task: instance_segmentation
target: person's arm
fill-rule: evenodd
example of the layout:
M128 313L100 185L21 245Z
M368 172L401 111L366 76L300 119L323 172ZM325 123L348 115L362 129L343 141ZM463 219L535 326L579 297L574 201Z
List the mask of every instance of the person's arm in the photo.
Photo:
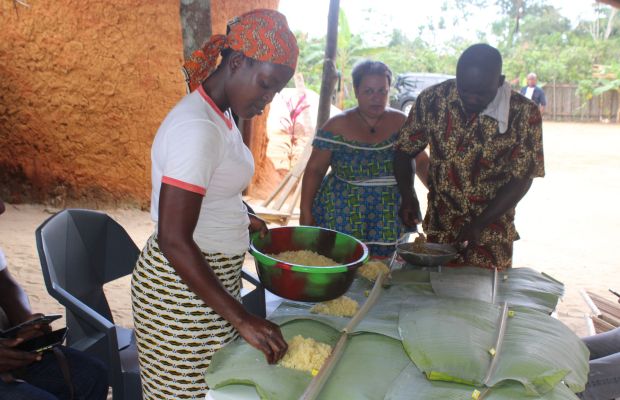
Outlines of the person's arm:
M399 150L395 150L394 159L394 174L401 197L401 205L399 209L399 215L405 226L412 228L416 227L420 222L419 218L420 212L419 202L414 194L413 187L413 172L411 163L412 157L408 154Z
M484 211L463 227L460 233L456 239L457 243L463 243L469 246L478 243L481 232L489 225L498 219L508 211L516 206L527 192L531 186L533 179L529 178L513 178L506 184L499 189L496 196L490 202Z
M31 319L32 313L28 299L28 298L25 292L12 276L8 270L8 268L6 268L0 272L0 293L3 293L0 297L0 305L6 314L11 326L13 326Z
M158 239L161 249L165 256L187 286L210 307L217 313L232 324L247 342L264 353L269 363L275 363L285 354L287 346L277 325L256 316L245 310L241 303L228 293L206 261L200 249L193 239L193 233L197 223L203 197L199 194L162 183L159 206Z
M0 305L6 314L11 326L27 321L33 316L30 307L26 293L24 291L14 279L6 268L0 272ZM20 333L16 338L10 339L0 339L0 373L9 372L26 366L36 361L41 359L41 355L14 349L14 347L31 337L37 336L32 332L40 327L29 327L29 334L25 336Z
M257 215L252 207L246 202L242 201L246 208L247 208L248 216L250 220L249 229L250 233L260 232L260 238L264 237L268 232L268 227L265 221Z
M312 204L324 177L331 163L332 151L325 149L321 149L314 147L311 154L305 169L302 184L300 207L300 225L315 225L315 220L312 211Z
M421 163L420 178L427 176L428 172L428 159L424 159L424 156L419 154L427 147L428 143L427 135L423 120L425 113L424 99L426 99L427 94L426 90L418 97L405 122L399 132L399 135L395 145L394 152L393 171L401 197L401 204L399 210L399 215L404 225L410 228L415 228L419 224L420 206L414 191L413 182L413 172L411 163L413 158L416 158L416 171L418 167L417 164L418 157Z
M539 110L541 114L541 116L544 112L546 105L546 97L544 92L541 87L540 90L540 99Z
M416 174L418 178L428 190L428 177L430 161L428 153L424 149L415 157L416 167Z

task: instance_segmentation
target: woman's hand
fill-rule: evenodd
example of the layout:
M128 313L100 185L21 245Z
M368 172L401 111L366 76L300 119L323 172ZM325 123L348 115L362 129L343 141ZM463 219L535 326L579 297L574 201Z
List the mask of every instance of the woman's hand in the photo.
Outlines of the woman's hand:
M280 360L285 354L288 348L287 344L283 337L279 328L276 324L252 314L248 313L248 316L244 318L242 323L236 327L241 337L254 347L264 353L266 359L269 364L273 364Z
M311 212L305 212L303 210L300 214L299 224L302 225L312 226L316 225L316 222Z
M249 213L248 213L250 221L249 229L250 233L259 232L260 232L260 237L263 238L267 234L269 230L264 220L253 214Z

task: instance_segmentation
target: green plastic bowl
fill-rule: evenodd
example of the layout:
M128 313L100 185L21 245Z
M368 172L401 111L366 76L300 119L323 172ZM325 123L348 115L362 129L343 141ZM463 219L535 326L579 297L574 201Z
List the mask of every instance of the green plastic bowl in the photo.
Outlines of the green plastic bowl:
M279 227L271 229L263 239L257 234L252 235L250 250L255 259L259 279L265 288L278 296L297 301L316 302L334 299L344 294L349 288L354 279L357 268L367 261L369 253L366 245L352 236L332 230L311 226L298 226L294 227ZM309 250L330 258L336 261L339 265L331 266L309 266L293 264L279 260L267 255L296 250Z

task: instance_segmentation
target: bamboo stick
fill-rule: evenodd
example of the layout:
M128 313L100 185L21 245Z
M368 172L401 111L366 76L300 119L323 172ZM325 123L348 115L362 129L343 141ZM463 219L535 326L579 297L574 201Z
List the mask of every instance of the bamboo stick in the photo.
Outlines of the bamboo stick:
M302 182L299 179L297 186L293 195L292 201L289 203L289 207L287 208L287 212L289 216L293 214L294 209L301 195Z
M298 178L291 177L287 182L283 189L281 194L275 202L274 205L274 209L279 210L280 210L292 191L295 187L295 186L298 182Z
M291 177L291 173L289 172L283 179L278 186L272 193L261 205L264 207L268 207L269 203L273 200L280 191L282 188L290 178Z
M312 380L302 395L298 400L312 400L316 399L324 385L341 356L347 341L348 335L343 332L334 349L317 375Z
M496 340L495 349L495 354L494 354L490 365L486 375L483 381L483 385L487 385L495 371L499 358L505 335L508 316L508 303L504 302L502 307L502 311L500 315L498 335Z
M499 276L498 278L498 270L495 266L494 271L493 282L492 286L491 303L494 304L495 304L498 285L499 281L498 283Z
M592 335L596 334L596 330L593 322L590 316L585 314L584 313L584 317L586 321L586 325L588 333L588 336L592 336Z
M361 319L366 315L368 311L376 302L382 290L385 277L384 273L380 273L376 280L367 300L345 327L341 331L341 335L334 349L323 365L319 372L312 380L302 395L298 400L314 400L320 393L331 372L340 359L346 342L348 338L348 334L356 327Z
M580 293L582 297L592 312L593 315L598 316L602 313L600 311L598 308L584 289L580 289Z
M366 315L369 310L374 306L380 295L382 291L384 282L388 275L384 275L381 271L378 276L368 297L361 308L343 329L342 332L347 333L347 334L353 331L353 330Z

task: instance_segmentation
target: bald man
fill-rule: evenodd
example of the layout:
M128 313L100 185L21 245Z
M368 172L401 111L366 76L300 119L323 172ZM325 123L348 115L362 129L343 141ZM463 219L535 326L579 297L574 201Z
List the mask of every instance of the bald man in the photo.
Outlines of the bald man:
M532 72L527 75L527 86L523 87L520 92L523 95L527 98L535 102L539 108L542 115L546 106L546 99L544 91L537 84L537 75Z
M430 146L430 163L428 175L428 205L423 223L424 230L430 242L459 244L463 250L455 264L504 269L511 267L513 242L519 238L514 223L515 207L531 186L533 178L545 176L542 140L542 121L540 111L534 103L510 89L502 74L502 57L496 49L486 44L476 44L465 50L458 60L456 78L431 87L421 93L401 130L395 149L394 171L402 199L399 214L405 224L413 228L418 224L419 205L412 191L410 160L427 147Z

